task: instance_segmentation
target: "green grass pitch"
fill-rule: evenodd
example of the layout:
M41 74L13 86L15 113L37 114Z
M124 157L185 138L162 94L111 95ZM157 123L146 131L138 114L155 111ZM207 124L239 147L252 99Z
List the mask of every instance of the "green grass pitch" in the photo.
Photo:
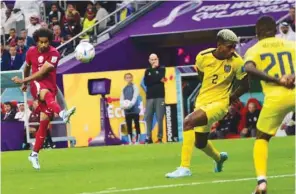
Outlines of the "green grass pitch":
M114 193L141 194L227 194L231 193L242 194L250 194L253 190L256 183L252 157L252 152L254 139L242 139L238 140L228 140L214 141L214 145L221 151L227 151L229 155L229 159L225 164L223 173L213 173L213 161L197 150L195 150L192 161L192 168L193 176L179 179L165 179L164 174L175 169L179 165L180 157L181 143L169 144L126 146L119 146L84 148L46 150L42 150L40 157L41 170L37 171L32 168L27 158L30 152L26 151L8 152L2 153L2 194L91 194ZM270 143L268 166L268 176L275 176L269 179L269 194L290 194L294 193L295 173L295 150L294 137L273 138Z

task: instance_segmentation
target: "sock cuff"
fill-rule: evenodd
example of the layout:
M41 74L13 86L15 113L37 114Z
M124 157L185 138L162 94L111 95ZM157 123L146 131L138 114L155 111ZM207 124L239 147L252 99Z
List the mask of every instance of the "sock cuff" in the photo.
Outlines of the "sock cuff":
M257 179L258 185L264 182L267 182L266 176L258 176Z

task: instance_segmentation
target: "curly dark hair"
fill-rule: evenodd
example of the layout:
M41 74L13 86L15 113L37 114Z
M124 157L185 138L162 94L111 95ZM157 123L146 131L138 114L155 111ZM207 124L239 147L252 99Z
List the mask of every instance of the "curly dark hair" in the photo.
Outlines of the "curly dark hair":
M263 16L259 18L256 23L256 32L259 39L268 37L272 37L275 36L276 32L276 23L273 17L269 16Z
M51 41L52 43L53 37L53 32L49 29L43 28L41 28L37 30L33 33L33 38L35 42L38 42L40 36L41 37L47 37L50 43Z

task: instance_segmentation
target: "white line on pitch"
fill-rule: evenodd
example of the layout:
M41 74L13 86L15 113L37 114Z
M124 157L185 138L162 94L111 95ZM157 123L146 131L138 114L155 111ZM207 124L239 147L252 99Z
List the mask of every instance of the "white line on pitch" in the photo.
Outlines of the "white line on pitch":
M135 191L150 190L154 189L169 188L178 187L191 186L207 184L225 183L230 182L240 182L245 181L256 180L256 178L252 177L254 178L245 178L237 179L219 180L212 181L202 182L182 183L178 184L162 185L152 186L133 188L124 189L112 190L106 190L95 192L86 192L80 194L100 194L117 193ZM296 175L294 174L287 174L283 175L280 175L270 176L267 178L272 179L288 177L292 177Z

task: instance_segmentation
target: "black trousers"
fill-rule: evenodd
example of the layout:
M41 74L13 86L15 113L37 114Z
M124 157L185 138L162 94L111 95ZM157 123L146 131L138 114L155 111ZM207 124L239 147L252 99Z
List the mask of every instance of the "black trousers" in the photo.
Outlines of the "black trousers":
M125 117L126 122L127 126L128 133L132 138L132 121L134 121L135 126L137 135L141 134L140 133L139 115L140 114L134 113L130 113L132 114L126 114Z

